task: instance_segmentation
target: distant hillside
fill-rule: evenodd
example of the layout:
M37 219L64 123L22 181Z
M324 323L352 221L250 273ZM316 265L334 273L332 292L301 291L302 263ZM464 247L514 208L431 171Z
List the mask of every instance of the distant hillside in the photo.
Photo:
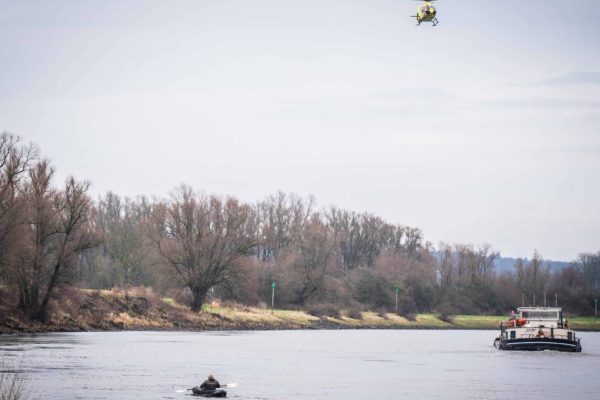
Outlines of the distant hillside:
M495 261L495 268L497 273L508 272L514 271L514 266L518 259L509 257L498 257ZM551 272L559 271L569 266L572 262L560 261L548 260L544 260L543 264L549 266ZM522 259L526 262L530 261L526 258Z
M505 257L499 256L494 260L495 270L497 273L510 272L514 272L514 266L519 258ZM551 272L553 273L561 270L569 266L572 262L563 261L547 260L543 260L543 266L549 266ZM432 251L432 255L439 261L441 257L440 252L436 251ZM526 263L530 261L528 258L521 259Z

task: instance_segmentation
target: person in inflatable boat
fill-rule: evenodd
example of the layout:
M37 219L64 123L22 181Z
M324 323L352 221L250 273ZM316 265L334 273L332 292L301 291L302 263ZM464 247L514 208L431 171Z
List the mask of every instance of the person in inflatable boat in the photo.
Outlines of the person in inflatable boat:
M202 390L216 390L216 389L221 387L218 381L214 378L213 374L208 374L208 379L203 382L200 386L201 391Z

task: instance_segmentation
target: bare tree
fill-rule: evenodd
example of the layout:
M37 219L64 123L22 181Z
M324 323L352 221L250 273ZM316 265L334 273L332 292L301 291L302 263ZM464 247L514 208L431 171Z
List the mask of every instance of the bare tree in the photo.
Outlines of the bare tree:
M254 212L250 206L241 204L235 199L229 198L224 201L217 197L202 197L195 194L189 187L181 187L164 207L164 213L158 211L155 225L158 229L154 242L160 255L176 272L185 286L191 290L193 301L191 307L192 311L199 311L205 301L207 293L213 286L224 285L237 273L236 264L243 257L251 255L256 244L255 234L256 230Z
M450 244L440 243L439 248L439 259L437 264L438 284L439 285L442 297L450 290L454 287L455 271L455 255Z
M116 194L109 192L99 202L97 206L97 220L104 237L103 250L103 255L112 269L112 283L118 286L126 286L143 284L148 274L144 268L150 264L147 245L145 240L143 207L137 203L128 199L122 199Z
M596 253L580 253L575 263L581 272L588 286L593 288L595 293L600 289L599 284L600 286L600 251Z
M372 268L383 250L390 249L398 253L406 253L412 258L416 257L421 246L421 234L420 230L387 223L378 217L367 213L359 214L331 207L325 217L329 227L332 231L338 247L337 259L339 264L345 270L351 270L361 267Z
M22 180L27 177L27 172L31 164L37 157L37 149L32 145L22 145L18 136L2 133L0 137L0 283L8 274L7 265L11 263L10 258L18 253L14 241L19 238L11 238L22 219L25 203L20 193Z
M279 191L276 195L268 197L267 199L259 203L257 207L258 216L257 235L258 239L257 254L261 261L268 261L276 259L298 238L304 225L313 211L314 199L311 197L305 200L293 194L286 194Z
M517 277L517 283L524 294L531 302L531 304L535 306L537 302L542 300L543 292L547 285L550 278L550 274L548 266L543 266L543 260L540 254L535 250L531 260L527 263L523 262L523 260L518 260L515 266Z
M293 264L299 275L299 282L297 282L296 295L296 302L302 306L313 296L317 293L322 286L324 279L333 258L333 247L331 237L332 236L327 226L322 223L318 214L315 214L303 228L302 233L297 243L298 256Z
M16 268L19 276L20 306L29 312L30 316L41 321L47 320L48 304L65 269L74 264L79 253L97 245L91 222L91 201L87 195L88 183L80 183L71 178L67 179L64 190L58 191L51 187L51 180L54 172L47 161L40 161L29 171L30 181L24 190L28 202L27 220L22 227L22 252Z
M338 244L338 262L344 270L351 270L361 267L370 267L374 265L374 262L381 248L379 240L378 234L383 222L376 217L366 214L362 215L333 207L331 207L326 215L328 224L334 235L335 240Z

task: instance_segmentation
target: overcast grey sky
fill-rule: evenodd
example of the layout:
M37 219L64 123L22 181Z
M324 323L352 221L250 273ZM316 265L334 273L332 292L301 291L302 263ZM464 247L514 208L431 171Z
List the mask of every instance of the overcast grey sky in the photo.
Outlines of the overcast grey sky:
M416 27L412 19L417 3L407 0L370 0L20 1L0 1L0 129L37 143L58 169L60 180L68 174L92 181L94 196L110 190L131 197L141 194L163 197L182 182L207 193L229 194L253 202L279 190L315 196L321 208L333 204L359 212L369 211L391 222L420 227L430 242L489 243L505 256L530 256L535 248L546 258L571 261L581 251L600 251L600 8L586 5L580 12L572 1L503 1L438 0L440 25Z

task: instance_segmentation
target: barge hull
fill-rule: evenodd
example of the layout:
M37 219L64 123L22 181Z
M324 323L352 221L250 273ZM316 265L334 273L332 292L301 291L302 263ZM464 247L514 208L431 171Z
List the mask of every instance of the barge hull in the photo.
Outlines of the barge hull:
M504 340L500 341L499 348L502 350L526 350L531 351L546 350L550 350L568 352L581 352L581 346L579 342L570 341L562 339L531 339L518 339Z

